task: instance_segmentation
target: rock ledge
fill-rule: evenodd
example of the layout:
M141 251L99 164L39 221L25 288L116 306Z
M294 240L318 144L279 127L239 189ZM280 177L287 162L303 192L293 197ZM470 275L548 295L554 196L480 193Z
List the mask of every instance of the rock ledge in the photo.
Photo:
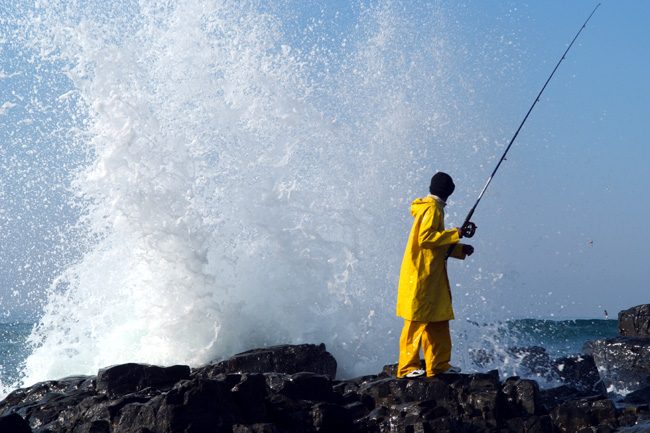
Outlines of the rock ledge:
M283 345L244 352L224 361L193 370L183 365L165 367L131 363L101 369L96 376L76 376L39 383L13 392L0 402L0 433L271 433L292 432L373 433L388 432L411 433L457 433L490 432L498 433L613 432L635 426L632 432L650 431L650 338L639 335L647 328L644 317L650 306L641 306L620 314L625 335L586 343L583 354L550 361L543 348L513 348L531 372L542 373L562 383L557 388L541 390L537 382L519 377L500 378L498 372L445 375L421 379L399 379L394 377L395 365L385 367L381 373L347 380L336 380L336 361L323 344ZM631 391L622 401L607 395L606 386L624 385Z
M97 376L78 376L40 383L28 388L16 390L0 403L0 432L67 433L180 433L226 432L247 433L299 432L463 432L527 433L562 432L612 432L650 419L647 397L640 393L637 401L618 405L598 391L581 389L566 385L550 390L541 390L535 381L513 377L501 381L496 370L487 373L446 375L423 379L400 379L389 376L395 366L387 366L381 374L346 380L334 380L333 358L322 345L287 345L247 352L223 362L190 371L188 366L163 367L139 364L118 365L100 370ZM302 371L298 359L305 361L316 372ZM252 371L244 371L242 366L248 366Z

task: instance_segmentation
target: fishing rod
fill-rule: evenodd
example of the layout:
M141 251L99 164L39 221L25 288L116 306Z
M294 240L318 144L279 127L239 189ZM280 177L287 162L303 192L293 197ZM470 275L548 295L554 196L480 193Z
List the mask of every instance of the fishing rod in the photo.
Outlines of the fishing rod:
M496 166L479 195L474 205L471 209L464 221L461 230L463 237L471 238L474 234L477 227L474 223L470 221L479 203L503 161L505 160L507 154L522 128L541 96L547 86L574 43L593 15L600 5L600 2L593 10L575 36L560 59L538 94L512 138ZM451 254L456 244L449 246L445 259L446 261Z

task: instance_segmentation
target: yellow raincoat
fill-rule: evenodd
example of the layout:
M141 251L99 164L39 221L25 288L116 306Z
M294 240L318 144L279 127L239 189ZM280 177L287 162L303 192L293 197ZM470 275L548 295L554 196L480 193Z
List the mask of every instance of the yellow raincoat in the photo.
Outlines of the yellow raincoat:
M430 322L448 321L454 319L450 288L445 261L445 256L450 245L456 244L451 256L460 259L466 259L462 251L463 244L458 243L460 239L456 229L444 230L444 205L430 195L422 199L416 199L411 206L411 213L415 219L409 238L403 260L400 274L397 305L397 315L409 321Z

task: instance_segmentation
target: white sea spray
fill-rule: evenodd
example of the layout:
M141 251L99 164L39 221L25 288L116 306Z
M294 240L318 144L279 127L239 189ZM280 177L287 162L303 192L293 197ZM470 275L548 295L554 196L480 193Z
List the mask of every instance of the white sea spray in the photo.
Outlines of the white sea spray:
M383 365L395 362L401 321L394 313L399 266L411 220L408 210L411 200L425 194L431 173L448 166L460 184L474 179L459 167L466 157L490 162L490 150L476 145L468 155L458 143L490 142L478 125L490 123L474 104L482 78L474 68L489 68L488 52L512 48L484 39L480 50L463 37L462 25L447 21L443 2L412 11L397 2L358 5L344 18L324 10L308 24L295 24L282 3L227 1L143 2L105 3L42 2L21 12L19 37L26 63L51 94L40 92L32 122L42 122L50 140L67 151L51 164L66 171L57 188L69 212L58 228L67 258L43 295L43 303L18 385L75 374L95 374L99 367L124 362L199 365L256 347L285 343L325 343L339 362L339 375L346 377L378 372ZM468 349L503 345L498 333L473 325L471 320L491 318L502 277L454 263L449 272L472 297L456 304L460 320L452 325L458 360L467 372L473 368ZM474 191L460 189L449 206L471 200ZM448 225L459 222L458 210L449 214ZM45 113L62 120L43 124ZM57 109L37 111L56 100Z

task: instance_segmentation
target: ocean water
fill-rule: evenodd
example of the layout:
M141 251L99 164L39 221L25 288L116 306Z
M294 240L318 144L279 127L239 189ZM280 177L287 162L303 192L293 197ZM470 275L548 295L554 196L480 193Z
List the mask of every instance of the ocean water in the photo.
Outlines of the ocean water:
M617 321L597 319L549 320L537 319L517 319L497 324L469 324L485 330L483 336L491 340L489 344L483 346L470 342L465 342L460 347L472 346L474 355L479 347L484 347L494 361L486 363L469 353L461 353L459 349L454 349L454 360L463 360L463 366L466 372L476 372L497 369L503 378L515 375L526 376L536 380L543 386L557 385L542 375L535 374L521 366L521 358L508 351L513 348L543 348L552 360L567 356L582 353L582 347L585 342L604 338L610 338L617 335ZM17 383L30 352L26 343L34 324L15 322L17 323L0 323L0 376L5 384ZM396 363L397 349L395 346L392 358ZM368 373L379 374L379 370Z
M29 323L13 322L15 323L0 323L0 375L4 386L17 383L20 376L21 365L29 354L26 342L34 325ZM4 389L2 395L3 397L8 389Z
M520 376L537 380L542 387L550 387L558 385L557 381L544 364L543 357L539 357L539 366L529 366L524 358L529 354L535 355L540 347L548 355L548 359L555 360L571 355L582 354L582 347L588 341L616 337L618 333L618 321L610 319L576 319L562 320L525 318L527 319L512 319L495 323L472 323L467 325L475 332L460 333L458 338L474 339L479 334L481 341L466 342L464 346L469 347L468 351L454 354L464 360L461 362L472 371L498 370L501 377Z
M395 293L405 239L412 221L408 210L412 199L425 195L431 174L444 167L460 184L483 184L508 131L494 131L501 114L482 105L491 74L510 77L499 89L517 88L519 61L526 56L513 33L477 33L461 19L463 14L479 13L447 1L417 3L394 1L338 2L194 0L182 1L37 1L29 4L16 0L1 3L2 53L0 116L5 137L0 149L2 169L0 231L2 286L2 391L75 374L95 374L100 367L125 362L202 365L253 348L286 343L325 343L338 361L341 378L375 373L396 360L401 320L395 316ZM457 363L467 371L477 370L471 352L503 353L511 346L548 345L551 352L577 352L585 339L606 337L614 327L610 321L572 322L510 321L498 304L502 286L514 283L499 272L467 262L449 264L458 318L452 326ZM474 202L474 190L459 187L450 205ZM450 211L447 226L460 223L462 215ZM496 356L501 369L512 367L507 357Z

